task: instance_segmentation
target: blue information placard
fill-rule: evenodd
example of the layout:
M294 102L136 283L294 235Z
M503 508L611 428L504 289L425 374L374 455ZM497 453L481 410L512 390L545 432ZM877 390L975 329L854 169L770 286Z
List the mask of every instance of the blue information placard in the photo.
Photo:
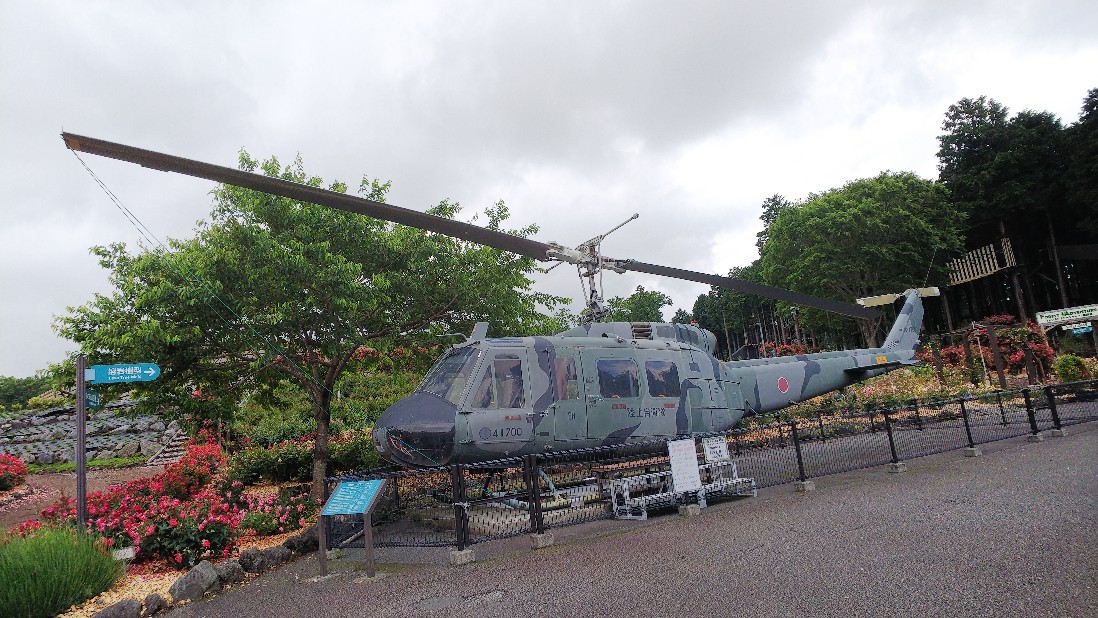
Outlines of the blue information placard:
M129 363L114 365L95 365L85 370L85 380L94 383L113 383L157 380L161 372L159 366L154 363Z
M360 514L366 512L378 495L379 491L385 480L370 480L368 481L345 481L340 483L325 505L321 515L328 516L337 515Z

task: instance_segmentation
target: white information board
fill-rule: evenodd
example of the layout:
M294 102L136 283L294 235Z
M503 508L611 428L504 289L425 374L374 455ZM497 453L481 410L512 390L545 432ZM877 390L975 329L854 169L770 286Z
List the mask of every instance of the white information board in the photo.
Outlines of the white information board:
M706 462L709 463L727 461L731 458L728 449L727 439L723 436L712 436L703 438L703 448Z
M668 441L668 450L670 461L674 491L679 492L698 491L702 487L699 470L695 442L693 438Z

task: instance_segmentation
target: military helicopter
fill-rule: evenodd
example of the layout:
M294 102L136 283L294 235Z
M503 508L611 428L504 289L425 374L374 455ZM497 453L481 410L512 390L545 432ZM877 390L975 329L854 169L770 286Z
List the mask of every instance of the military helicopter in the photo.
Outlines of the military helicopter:
M396 464L419 467L488 461L505 457L723 431L732 428L743 416L776 410L916 362L915 357L923 315L922 297L939 295L936 288L923 288L846 303L736 279L603 256L600 247L606 236L627 222L574 248L528 239L355 196L70 133L61 134L68 148L369 216L487 245L544 261L575 264L589 296L583 324L554 336L487 338L488 324L479 322L469 336L438 359L415 391L386 410L376 423L372 437L380 454ZM881 316L873 307L904 300L883 347L723 362L714 357L715 334L690 324L599 322L608 314L594 279L604 270L641 272L698 282L865 319Z

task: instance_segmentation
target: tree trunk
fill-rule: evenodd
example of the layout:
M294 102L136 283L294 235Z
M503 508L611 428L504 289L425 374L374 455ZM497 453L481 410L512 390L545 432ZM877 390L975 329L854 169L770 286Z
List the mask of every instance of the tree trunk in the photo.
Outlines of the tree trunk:
M317 427L313 459L313 476L310 497L322 501L327 499L326 485L327 467L329 456L329 448L328 444L330 417L330 410L331 396L326 392L315 393L313 399L314 415L317 423Z

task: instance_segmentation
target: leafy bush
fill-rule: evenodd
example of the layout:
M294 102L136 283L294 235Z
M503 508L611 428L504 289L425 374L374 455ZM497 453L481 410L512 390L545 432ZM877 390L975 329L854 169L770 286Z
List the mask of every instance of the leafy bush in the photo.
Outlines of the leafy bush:
M5 491L22 484L25 480L28 471L27 466L21 459L12 455L4 454L0 454L0 491Z
M258 446L241 449L232 456L229 463L230 476L247 484L254 484L264 478L276 483L291 481L306 481L312 478L314 439L309 436L264 447ZM329 474L368 469L377 465L380 459L371 440L371 431L344 432L330 440Z
M0 609L0 616L54 616L112 587L122 574L122 564L110 557L103 539L90 535L83 535L68 527L45 527L34 529L24 536L12 536L0 540Z
M265 477L273 482L304 481L311 478L312 454L312 439L302 438L297 440L285 441L265 447L258 446L242 449L232 456L229 463L230 476L252 485Z
M330 443L330 451L329 474L336 474L370 469L376 467L381 460L372 441L372 431L367 430L353 433L349 432L339 436Z
M1070 354L1065 354L1056 358L1053 367L1061 382L1073 382L1088 379L1092 376L1083 359L1077 356Z

